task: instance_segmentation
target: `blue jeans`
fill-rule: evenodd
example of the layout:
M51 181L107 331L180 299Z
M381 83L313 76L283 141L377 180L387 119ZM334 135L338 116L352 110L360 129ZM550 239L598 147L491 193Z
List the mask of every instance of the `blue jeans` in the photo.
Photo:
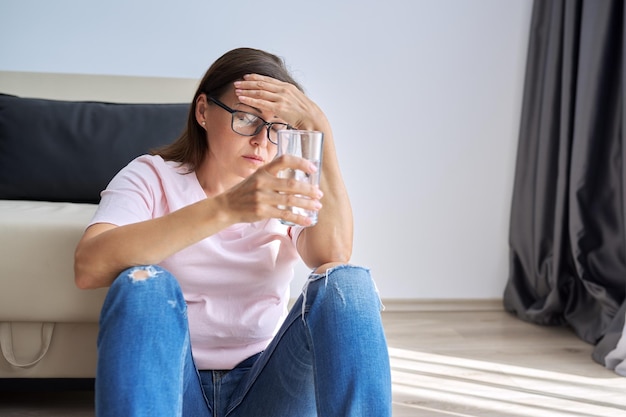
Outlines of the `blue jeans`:
M378 417L391 416L391 384L389 358L380 315L380 300L368 270L360 267L341 265L322 275L311 275L303 292L267 349L245 360L231 370L197 370L192 358L185 302L177 281L169 272L157 266L138 267L124 271L111 286L101 313L96 384L96 413L97 417L120 416L175 416L286 417L299 416L350 417L357 416ZM146 276L137 280L137 272Z

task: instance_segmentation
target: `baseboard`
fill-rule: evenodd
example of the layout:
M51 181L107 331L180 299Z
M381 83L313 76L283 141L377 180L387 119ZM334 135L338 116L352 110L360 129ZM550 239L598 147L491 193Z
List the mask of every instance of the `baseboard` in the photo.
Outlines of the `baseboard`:
M443 312L448 311L503 311L502 299L382 299L386 312L402 312L439 311Z

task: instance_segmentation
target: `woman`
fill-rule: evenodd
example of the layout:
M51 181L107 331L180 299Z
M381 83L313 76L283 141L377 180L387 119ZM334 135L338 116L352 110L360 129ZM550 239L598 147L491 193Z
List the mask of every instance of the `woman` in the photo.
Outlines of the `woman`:
M262 51L242 47L226 53L208 69L194 96L185 131L178 140L151 155L141 156L122 169L102 194L100 206L76 249L75 278L78 288L111 287L101 312L96 385L97 416L386 416L390 415L390 375L387 349L380 318L380 302L368 270L348 265L352 248L352 212L340 172L329 122L318 106L307 97L286 70L281 58ZM313 173L317 168L303 159L286 156L276 157L276 129L291 128L322 131L325 137L320 188L276 177L279 170L291 168ZM298 256L313 270L301 296L288 314L289 285ZM309 219L276 207L293 206L319 211L317 225L310 227ZM297 226L283 226L278 219L288 220Z

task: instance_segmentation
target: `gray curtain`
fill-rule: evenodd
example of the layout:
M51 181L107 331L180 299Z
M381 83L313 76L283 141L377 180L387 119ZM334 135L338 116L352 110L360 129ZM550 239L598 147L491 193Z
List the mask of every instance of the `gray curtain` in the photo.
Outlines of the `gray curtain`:
M535 0L532 18L510 224L510 270L504 297L504 309L527 321L544 325L569 325L581 339L595 345L593 359L626 377L626 339L624 335L626 308L626 148L624 126L626 115L624 104L625 9L623 0Z

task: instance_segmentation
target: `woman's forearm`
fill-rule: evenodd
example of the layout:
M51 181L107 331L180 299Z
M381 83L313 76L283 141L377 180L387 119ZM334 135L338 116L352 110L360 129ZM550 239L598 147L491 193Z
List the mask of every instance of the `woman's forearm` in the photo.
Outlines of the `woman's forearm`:
M80 288L96 288L109 286L121 271L132 266L154 264L222 229L228 225L229 219L222 215L223 211L216 208L217 203L215 199L207 199L186 207L163 217L118 227L113 225L95 224L88 229L76 248L74 267L76 285Z

